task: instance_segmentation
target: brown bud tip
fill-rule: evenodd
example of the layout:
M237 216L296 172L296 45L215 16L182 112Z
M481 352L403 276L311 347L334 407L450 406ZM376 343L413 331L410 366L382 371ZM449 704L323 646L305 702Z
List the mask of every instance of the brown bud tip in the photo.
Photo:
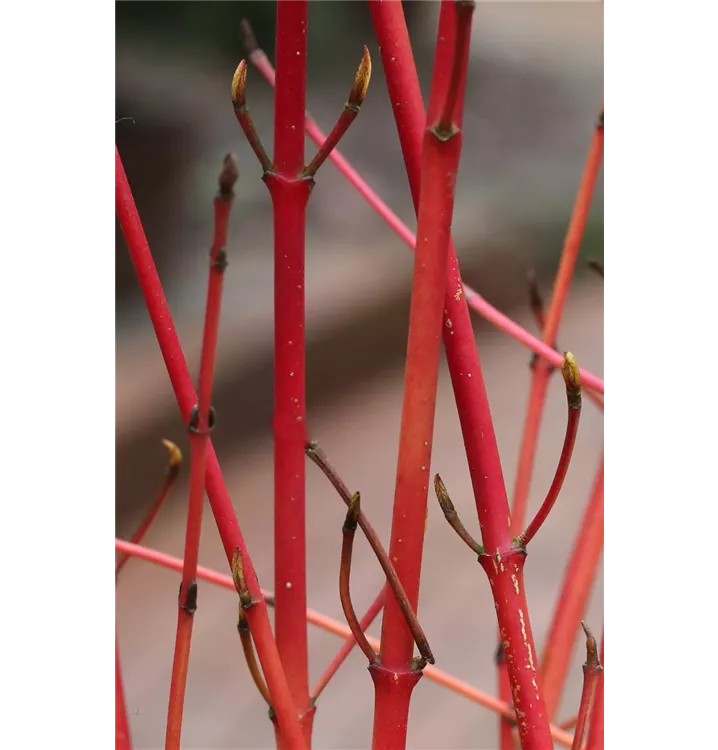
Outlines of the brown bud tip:
M597 644L596 640L591 631L583 620L581 625L586 637L586 652L587 652L586 667L594 669L600 666Z
M237 67L232 80L232 86L231 90L232 94L232 100L235 110L245 106L245 93L247 66L246 60L242 60Z
M242 19L240 26L243 44L248 55L249 56L259 48L253 31L250 24L246 19Z
M241 598L246 590L246 580L245 582L241 551L239 547L235 548L231 562L231 571L235 587Z
M578 408L581 404L581 380L579 368L574 355L570 352L565 352L561 367L562 374L566 387L566 391L569 404L572 408Z
M344 524L344 530L349 531L354 531L357 526L361 508L360 507L360 492L355 492L350 501Z
M371 76L371 58L367 47L365 45L363 56L356 73L353 85L348 98L348 104L353 107L360 107L365 97L369 84Z
M222 169L219 176L219 188L220 194L224 197L231 197L233 194L233 189L239 175L238 164L236 158L233 154L229 153L224 158Z
M444 514L447 515L453 514L456 512L447 490L439 474L437 473L434 478L434 487L436 496Z
M163 438L162 443L168 451L169 455L167 467L170 473L177 473L182 462L182 454L180 449L176 444Z

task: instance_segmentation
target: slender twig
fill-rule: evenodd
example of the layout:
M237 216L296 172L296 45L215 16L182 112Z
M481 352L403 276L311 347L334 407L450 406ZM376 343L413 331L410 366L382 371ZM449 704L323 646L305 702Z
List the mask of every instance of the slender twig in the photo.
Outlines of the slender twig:
M169 452L165 480L156 498L147 514L129 540L136 544L140 544L163 504L180 471L182 456L180 449L171 441L162 439L162 443ZM126 555L120 555L116 564L116 578L130 558Z
M360 493L356 492L353 496L348 509L342 530L343 536L339 580L340 601L349 627L357 643L371 664L375 663L378 657L376 652L369 644L357 617L351 600L350 587L350 578L353 544L360 511Z
M242 129L262 168L265 173L272 169L272 163L264 147L258 134L246 103L246 79L247 67L246 60L241 60L237 67L232 80L231 95L236 117Z
M545 324L544 302L534 273L530 272L528 278L528 290L530 307L538 326L539 331L543 331ZM603 410L604 406L603 400L598 394L591 390L585 390L586 397L596 405L599 409ZM538 357L534 353L531 363L532 369L537 365ZM557 353L559 348L555 346Z
M116 213L128 247L129 253L182 416L187 420L197 402L197 398L167 302L117 147L116 149ZM253 608L248 616L259 659L266 678L279 726L297 748L306 747L279 657L268 616L266 605L262 599L262 605ZM240 529L214 450L210 443L207 460L206 487L217 528L229 562L236 547L241 547L249 577L250 591L258 597L260 590L248 550Z
M468 532L461 521L445 486L439 474L435 474L434 483L435 493L445 518L449 524L456 532L469 548L473 550L477 556L484 554L484 549Z
M119 647L116 636L116 662L115 666L116 678L115 692L116 710L116 725L115 729L116 745L116 750L132 750L131 738L125 700L123 680L122 680L120 660Z
M552 718L556 715L564 686L568 675L573 651L599 562L603 544L603 492L604 466L602 458L566 570L541 659L541 675L547 710Z
M320 147L318 152L303 171L303 175L307 177L313 177L346 132L358 114L366 94L371 75L371 60L368 49L364 45L364 54L356 73L354 82L347 101L334 127L327 138Z
M400 610L422 657L430 664L434 664L434 657L423 630L411 605L405 590L389 557L376 532L361 509L358 516L358 523L384 572L385 576ZM306 444L306 454L322 471L345 503L349 508L354 495L349 490L316 441L312 441Z
M246 610L250 609L255 603L248 589L244 569L241 550L237 547L232 562L232 580L239 596L238 620L237 627L247 665L251 676L260 694L271 709L271 699L259 666L256 660L252 642L250 628L247 618Z
M599 659L596 640L586 625L582 623L586 638L586 647L587 657L583 669L584 680L579 710L573 739L572 750L580 750L583 746L591 717L599 679L603 668Z
M314 687L310 692L310 701L315 704L321 693L357 644L354 634L350 633L335 656L317 681ZM389 591L389 587L386 583L359 622L359 628L365 633L383 608L385 599Z
M569 351L564 354L564 363L561 370L565 382L568 407L568 417L565 438L555 475L546 497L535 516L526 529L518 538L518 545L525 548L533 538L547 518L557 499L564 482L569 466L578 430L582 403L581 394L581 382L578 367L574 357Z
M601 668L596 691L586 750L603 750L604 746L604 672ZM600 654L600 660L602 668L604 663L604 637L602 634Z
M495 713L515 720L515 713L512 708L492 695L473 686L433 666L426 666L422 671L426 678L442 686ZM123 540L115 539L115 549L154 564L177 571L182 571L182 560L154 549L132 544ZM307 608L306 621L325 631L346 639L354 637L347 625L312 609ZM236 586L232 577L198 565L197 574L198 578L231 591L236 591ZM564 747L570 748L573 736L553 725L550 730L552 738ZM264 603L270 606L274 605L274 596L270 591L259 590ZM367 640L373 649L378 650L380 645L378 640L367 635ZM247 615L260 605L255 601L253 606L247 611Z
M178 619L170 691L165 746L166 750L180 750L182 721L194 617L197 606L197 592L196 570L198 562L207 460L208 436L215 423L211 403L223 285L224 272L227 265L226 252L228 221L234 195L233 187L239 173L233 155L227 155L218 180L219 191L214 200L214 236L209 255L208 286L205 318L200 360L198 384L198 402L188 422L190 445L190 485L184 553L184 563L178 603Z
M251 676L259 692L267 704L271 707L271 701L267 687L256 659L250 631L245 611L240 604L238 611L238 620L237 627L241 642L245 659Z
M562 360L561 354L541 341L490 304L477 292L462 282L458 273L456 274L466 305L522 345L528 348L555 368L559 368ZM328 158L367 203L410 249L415 249L416 236L373 190L339 151L335 149L330 154ZM271 86L275 86L275 71L265 53L257 46L248 24L243 20L243 27L249 60ZM306 132L309 138L320 147L327 137L311 117L307 116L304 123ZM581 374L585 388L603 393L604 387L603 380L589 371L582 370ZM450 275L447 284L447 296L453 298L457 290L454 277ZM417 96L420 104L420 93L417 80ZM416 133L422 133L420 128Z

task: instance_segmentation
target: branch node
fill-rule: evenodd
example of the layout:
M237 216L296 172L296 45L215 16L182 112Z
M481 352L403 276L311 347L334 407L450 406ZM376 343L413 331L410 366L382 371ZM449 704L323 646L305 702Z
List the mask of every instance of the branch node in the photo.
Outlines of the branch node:
M360 504L360 492L356 491L352 497L348 508L343 527L343 532L355 532L358 524L359 515L361 511Z
M210 406L208 420L208 427L204 430L199 430L199 411L198 404L195 404L192 408L188 422L187 429L190 434L200 436L206 436L210 434L215 427L216 417L214 407Z
M222 247L217 253L212 265L213 270L222 273L225 271L228 265L228 259L226 250Z
M197 604L198 588L196 580L191 580L188 585L186 593L183 599L182 583L180 586L179 596L181 609L185 610L189 615L193 615L197 608Z
M245 576L242 557L241 549L237 546L234 551L231 563L231 571L235 587L238 593L241 607L245 610L250 609L255 603L248 589Z

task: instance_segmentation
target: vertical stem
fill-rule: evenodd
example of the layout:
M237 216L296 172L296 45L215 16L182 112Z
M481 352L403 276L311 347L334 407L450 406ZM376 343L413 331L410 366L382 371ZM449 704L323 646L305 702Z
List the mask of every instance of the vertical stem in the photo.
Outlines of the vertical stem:
M442 0L431 90L429 125L424 134L416 251L414 263L400 440L389 554L413 610L417 611L431 458L449 242L457 174L461 147L461 134L455 116L458 98L460 113L467 64L472 5L457 6L453 0ZM412 667L413 639L396 600L387 598L382 624L380 664L370 667L375 684L374 750L398 750L405 747L410 695L421 674Z
M211 506L228 562L238 547L242 552L249 591L255 601L259 602L248 611L247 617L268 687L281 732L285 735L291 748L305 748L305 744L273 636L266 605L214 451L210 444L207 460L206 486ZM153 327L183 419L188 420L197 398L167 302L142 225L119 153L116 148L116 211Z
M199 552L209 436L213 421L211 417L211 401L226 256L227 228L233 195L232 188L237 173L235 163L231 160L234 178L226 194L221 192L214 200L214 236L209 256L208 285L198 384L198 402L190 417L188 428L190 439L190 485L182 577L178 603L178 619L171 681L165 744L166 750L180 750L183 713L194 617L197 606L198 587L196 578Z
M604 673L602 669L598 680L588 740L585 750L603 750L604 746ZM601 665L604 665L604 640L602 635L600 658Z
M547 709L551 718L555 717L567 675L573 650L599 561L603 544L604 463L602 459L566 571L564 581L559 596L541 662L542 685Z
M312 181L301 177L304 161L304 129L306 86L306 62L307 0L279 0L277 4L274 166L264 177L272 197L274 213L274 311L275 315L274 408L275 575L276 608L275 625L277 646L294 702L300 713L306 744L310 744L313 711L309 704L307 627L306 622L305 474L304 446L306 441L305 400L305 214Z

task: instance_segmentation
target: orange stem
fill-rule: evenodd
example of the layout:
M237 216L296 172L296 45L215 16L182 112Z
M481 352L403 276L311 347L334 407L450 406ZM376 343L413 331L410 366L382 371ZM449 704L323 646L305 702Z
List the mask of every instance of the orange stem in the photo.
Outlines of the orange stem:
M571 657L596 572L603 545L603 532L604 466L602 458L567 568L553 617L541 663L542 683L548 712L552 718L556 713L568 673Z

